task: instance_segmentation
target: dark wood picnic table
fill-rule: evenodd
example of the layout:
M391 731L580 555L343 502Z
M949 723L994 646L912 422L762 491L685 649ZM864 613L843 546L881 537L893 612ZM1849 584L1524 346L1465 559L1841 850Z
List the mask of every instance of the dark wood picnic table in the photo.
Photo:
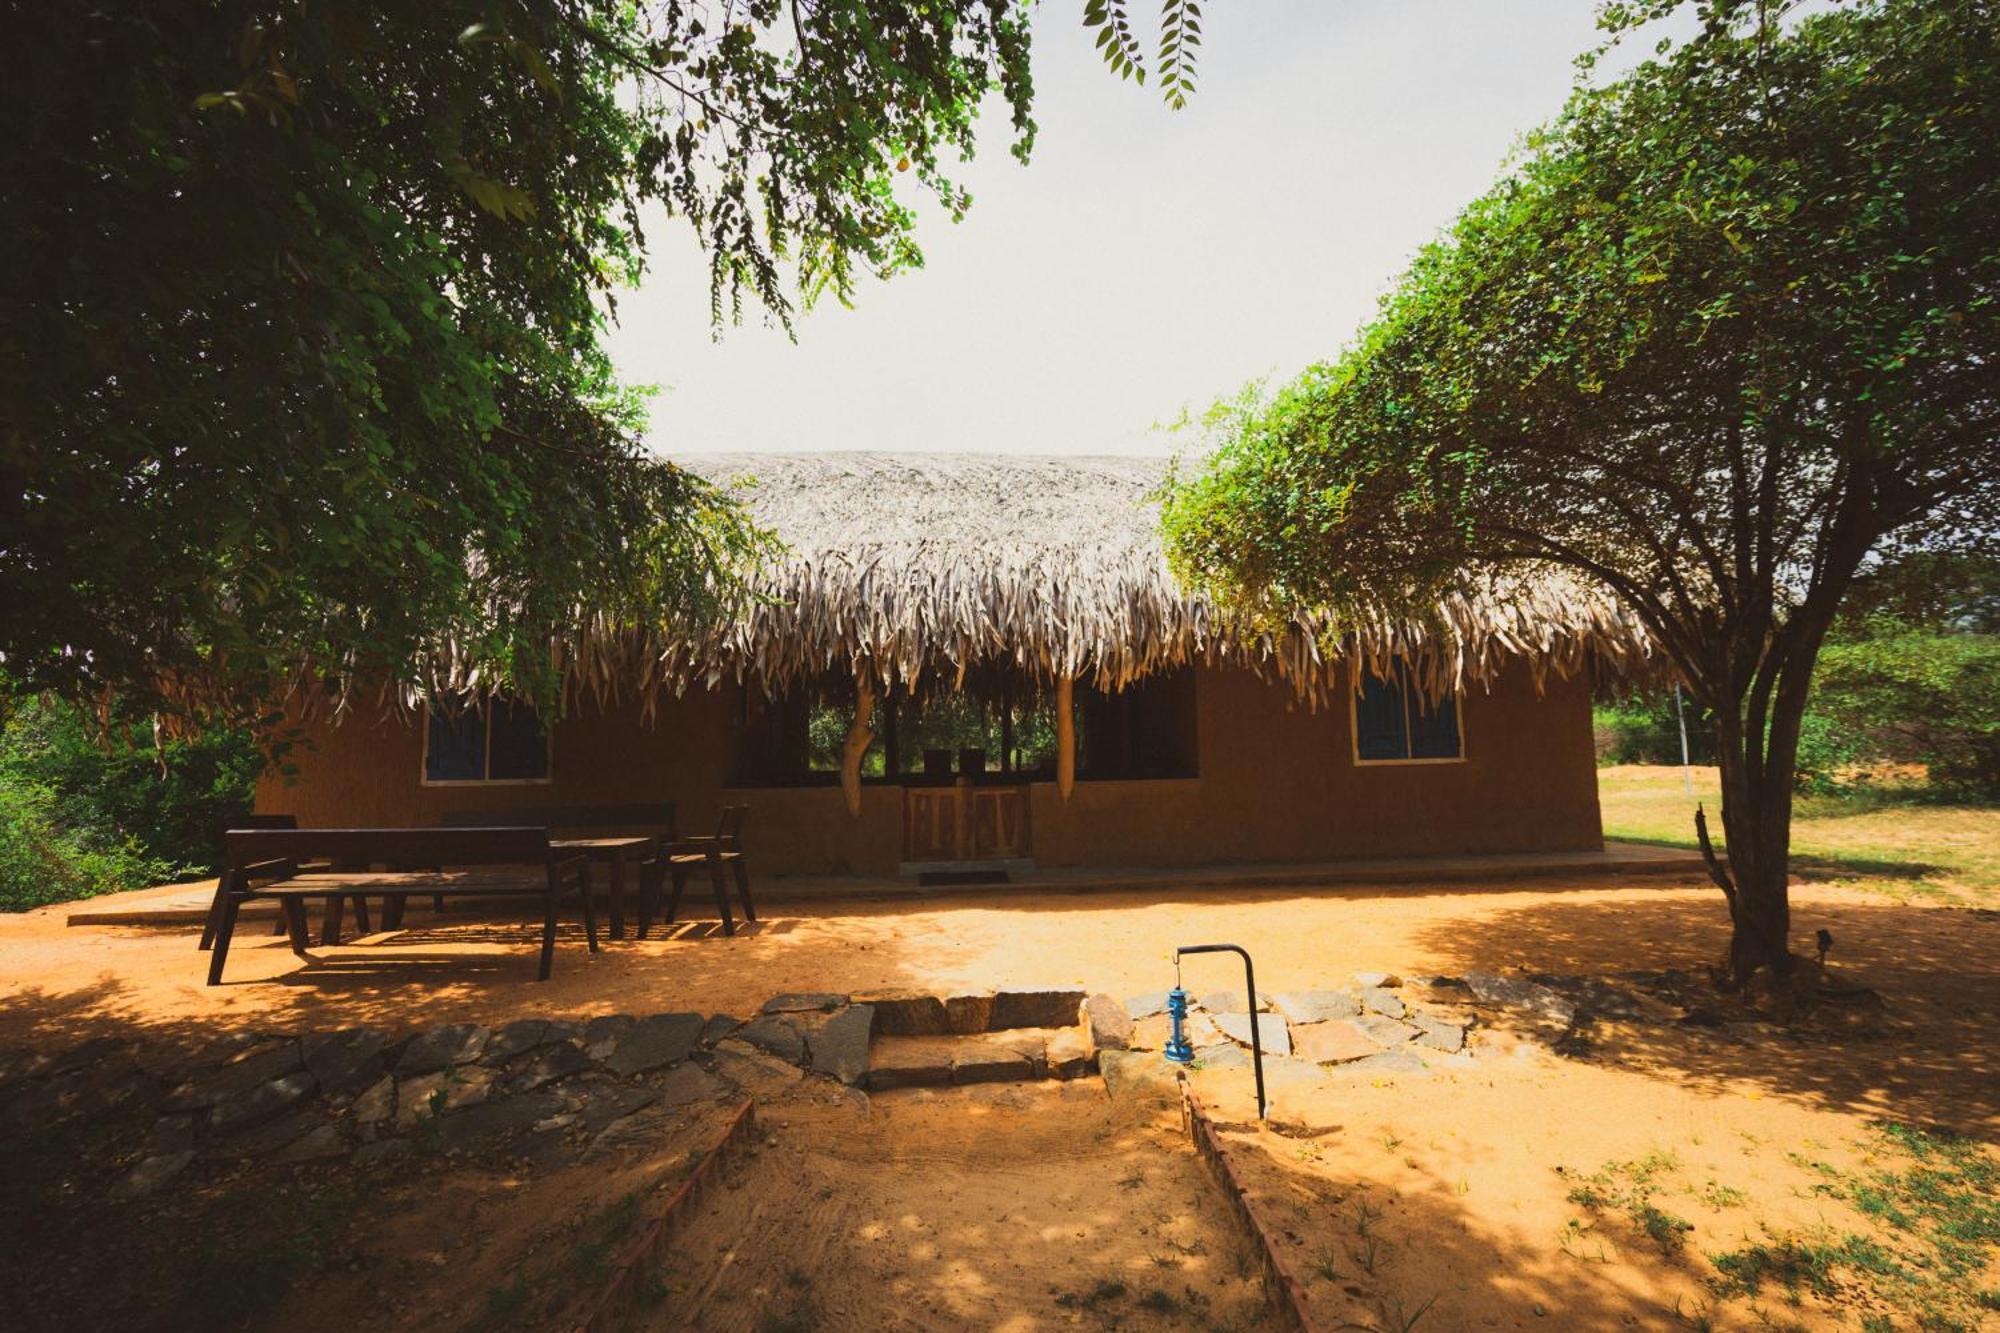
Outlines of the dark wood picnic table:
M653 857L657 839L651 836L552 837L548 845L554 852L583 852L591 861L610 865L609 890L610 934L613 939L624 939L624 900L627 864L638 865Z

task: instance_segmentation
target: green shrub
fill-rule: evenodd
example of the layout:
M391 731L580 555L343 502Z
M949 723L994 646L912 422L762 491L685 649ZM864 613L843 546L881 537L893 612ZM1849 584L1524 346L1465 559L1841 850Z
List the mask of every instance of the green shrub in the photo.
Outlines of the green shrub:
M51 790L0 771L0 911L17 912L51 903L163 882L172 876L173 864L148 856L131 842L109 847L92 846L87 840L61 826L56 814L57 798Z
M1827 644L1821 651L1810 708L1814 715L1847 732L1870 759L1925 764L1931 784L1943 794L1984 799L2000 798L2000 635L1911 629L1893 621L1877 621L1861 637Z
M248 735L227 731L155 745L150 730L128 719L116 720L107 741L72 708L39 699L14 700L0 729L0 910L18 911L50 903L203 875L213 869L216 828L248 810L264 760Z
M1682 762L1680 726L1671 689L1657 694L1629 695L1598 703L1592 711L1598 764L1678 764ZM1714 745L1707 715L1693 700L1683 700L1690 762L1704 765L1714 763Z

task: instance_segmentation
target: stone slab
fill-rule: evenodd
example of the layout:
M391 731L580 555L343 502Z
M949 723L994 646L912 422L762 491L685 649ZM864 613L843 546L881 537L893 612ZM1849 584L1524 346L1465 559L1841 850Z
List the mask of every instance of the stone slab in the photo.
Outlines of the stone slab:
M1035 1077L1034 1062L1028 1055L996 1044L981 1044L975 1049L963 1051L953 1059L951 1068L952 1082L959 1085L1027 1081Z
M1157 1053L1132 1051L1107 1051L1098 1053L1099 1063L1107 1093L1113 1100L1170 1101L1177 1096L1177 1080L1173 1069Z
M1156 1051L1162 1050L1171 1033L1171 1020L1165 1013L1159 1013L1142 1018L1135 1023L1133 1036L1129 1049Z
M1364 1032L1355 1021L1347 1019L1333 1019L1322 1022L1302 1024L1292 1029L1295 1053L1301 1058L1316 1064L1335 1064L1360 1059L1381 1051L1381 1046Z
M1407 1009L1402 999L1391 990L1381 987L1363 988L1358 995L1364 1008L1373 1013L1400 1020L1406 1017Z
M809 1044L811 1067L816 1072L829 1075L850 1086L857 1085L868 1071L870 1046L877 1012L873 1005L854 1004L836 1012L812 1033Z
M498 1076L494 1070L476 1066L471 1068L443 1070L399 1081L397 1093L396 1122L399 1128L407 1128L423 1120L479 1104L487 1099Z
M321 1124L309 1130L273 1156L271 1160L286 1164L301 1164L331 1160L347 1156L350 1146L337 1125Z
M1199 1069L1251 1069L1253 1063L1248 1048L1227 1042L1195 1048L1195 1067Z
M1097 1068L1097 1052L1088 1043L1079 1029L1064 1029L1049 1035L1044 1050L1044 1066L1049 1076L1065 1080L1083 1077Z
M761 1012L765 1014L777 1014L819 1012L829 1012L849 1003L849 997L843 994L827 993L788 993L773 997L762 1006Z
M239 1052L234 1058L175 1093L170 1100L168 1109L197 1109L242 1096L260 1086L304 1068L303 1052L297 1040L286 1039L265 1043Z
M730 1014L713 1014L707 1020L702 1033L700 1044L705 1047L712 1046L736 1032L743 1025L743 1021Z
M490 1064L504 1063L539 1046L549 1039L549 1024L547 1020L530 1018L509 1022L493 1033L483 1053L484 1062Z
M197 1156L193 1150L183 1150L177 1152L152 1156L143 1160L115 1185L112 1192L117 1198L128 1199L137 1198L152 1193L185 1171Z
M1023 1028L1058 1028L1076 1023L1085 995L1082 990L1052 989L1042 990L1002 991L995 994L988 1024L989 1032Z
M803 1072L795 1065L779 1060L752 1046L732 1038L718 1044L713 1055L713 1071L751 1098L761 1100L780 1097L794 1089L804 1078Z
M1484 1004L1501 1006L1520 1011L1533 1017L1565 1025L1574 1021L1575 1009L1573 1004L1555 991L1532 982L1483 972L1468 972L1463 979L1476 1000Z
M945 1000L948 1027L951 1034L968 1035L983 1033L989 1030L994 997L990 995L964 995L950 997Z
M1257 1041L1267 1055L1290 1055L1292 1048L1288 1026L1282 1017L1276 1014L1258 1014L1257 1019ZM1211 1015L1211 1021L1224 1036L1246 1047L1252 1044L1251 1016L1246 1013L1219 1013Z
M387 1121L393 1116L396 1103L396 1080L391 1076L384 1076L355 1099L350 1109L351 1117L357 1125L376 1125Z
M426 1075L451 1067L471 1065L478 1061L490 1037L489 1029L480 1024L462 1023L443 1026L423 1033L411 1040L398 1057L395 1068L399 1076Z
M218 1101L210 1112L210 1125L225 1132L239 1131L270 1119L298 1105L315 1092L316 1086L310 1074L302 1069Z
M684 1060L694 1050L707 1021L698 1013L684 1012L651 1015L639 1022L617 1042L614 1050L604 1062L606 1068L622 1077L629 1077Z
M616 1049L617 1042L636 1025L636 1018L630 1015L614 1014L592 1018L586 1023L582 1036L583 1050L593 1061L602 1061Z
M1368 1014L1352 1021L1356 1026L1379 1045L1385 1047L1397 1046L1412 1039L1419 1031L1414 1025L1377 1014Z
M1463 1048L1465 1041L1465 1025L1421 1013L1413 1019L1419 1030L1414 1040L1417 1044L1448 1053L1457 1052Z
M578 1112L582 1126L593 1134L645 1107L653 1105L660 1097L656 1089L615 1084L599 1084L590 1087Z
M1125 1050L1131 1048L1135 1032L1135 1023L1121 1003L1106 993L1091 995L1083 1004L1080 1015L1085 1036L1092 1050Z
M1336 990L1311 990L1275 993L1271 998L1273 1008L1294 1024L1316 1023L1359 1016L1361 1009L1360 1002L1352 993Z
M1168 998L1167 993L1163 991L1128 997L1125 1002L1128 1016L1136 1022L1165 1012Z
M909 991L883 991L854 995L853 1004L865 1004L873 1007L876 1033L891 1036L942 1036L952 1031L945 1001L936 995Z
M445 1152L462 1152L493 1145L533 1128L538 1122L563 1112L564 1100L554 1092L534 1092L515 1096L496 1097L481 1104L445 1115L437 1125L440 1145Z
M871 1050L866 1085L871 1092L900 1088L946 1086L952 1082L953 1049L951 1043L941 1040L907 1039L877 1039Z
M302 1063L312 1075L321 1093L329 1097L348 1097L370 1086L384 1072L389 1039L384 1032L368 1028L354 1028L325 1033L311 1034L300 1040Z
M661 1104L670 1107L678 1107L704 1101L718 1101L725 1094L721 1080L695 1063L684 1063L677 1066L658 1079L655 1085Z
M795 1065L803 1064L807 1057L805 1037L797 1024L783 1017L767 1014L754 1018L733 1034L729 1040L747 1044Z
M589 1057L575 1045L565 1041L550 1043L536 1049L514 1073L508 1084L510 1092L518 1093L533 1091L596 1067Z

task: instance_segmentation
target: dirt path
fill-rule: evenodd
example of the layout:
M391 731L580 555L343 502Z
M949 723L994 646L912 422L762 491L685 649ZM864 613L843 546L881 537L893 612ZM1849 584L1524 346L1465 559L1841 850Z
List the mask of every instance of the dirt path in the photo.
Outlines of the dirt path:
M1077 1326L1207 1330L1269 1327L1271 1319L1240 1227L1168 1110L1106 1101L1100 1085L1084 1084L906 1093L875 1097L871 1115L831 1109L764 1121L770 1142L756 1157L741 1160L673 1244L659 1305L645 1328L717 1331L1002 1329L1017 1333Z

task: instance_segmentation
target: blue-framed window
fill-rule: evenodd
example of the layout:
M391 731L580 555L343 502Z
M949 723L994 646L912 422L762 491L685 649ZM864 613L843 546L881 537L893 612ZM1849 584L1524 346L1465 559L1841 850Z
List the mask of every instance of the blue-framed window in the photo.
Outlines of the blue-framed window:
M1459 703L1456 690L1432 701L1414 684L1406 667L1399 663L1388 676L1379 675L1365 666L1359 666L1360 682L1352 704L1356 760L1364 763L1456 760L1463 758Z
M499 782L532 783L550 780L550 749L548 731L532 705L518 701L491 699L453 711L434 709L428 711L423 780L429 784Z

